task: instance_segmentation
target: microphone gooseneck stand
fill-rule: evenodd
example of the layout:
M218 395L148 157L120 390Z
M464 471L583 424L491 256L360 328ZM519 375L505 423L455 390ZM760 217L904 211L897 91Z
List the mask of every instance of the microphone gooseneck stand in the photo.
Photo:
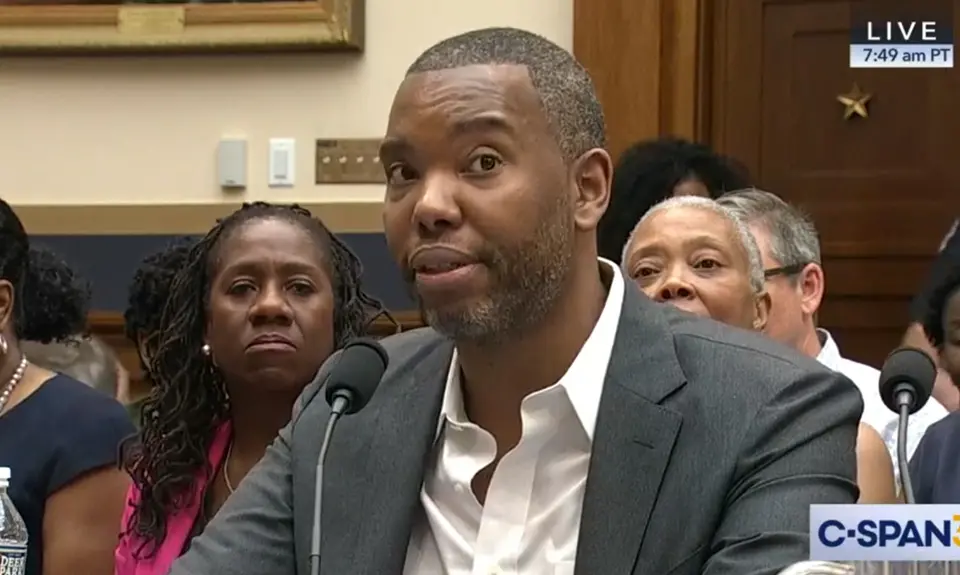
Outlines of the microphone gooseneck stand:
M910 475L909 464L907 452L908 423L914 402L914 398L912 392L908 390L900 390L896 395L898 405L899 421L897 436L897 463L901 490L904 496L904 500L908 505L916 503Z
M909 416L921 410L929 399L932 393L937 373L936 365L927 353L919 349L908 347L901 347L890 353L883 364L878 382L879 394L885 406L897 416L897 443L895 453L895 468L899 477L897 482L901 492L903 501L908 504L915 504L916 500L909 469L908 432Z
M316 468L315 485L315 494L313 517L314 528L312 532L309 560L310 575L319 575L321 563L321 541L322 531L321 527L322 509L322 490L325 460L328 452L334 430L341 417L347 410L351 402L350 394L346 392L338 392L333 402L330 416L327 423Z
M362 338L348 343L340 352L329 372L324 375L323 368L314 379L323 387L326 402L331 406L316 465L314 491L314 504L310 551L307 561L310 575L319 575L321 570L322 513L323 501L324 469L329 448L338 422L342 416L356 413L366 405L375 392L386 370L389 360L388 354L380 344L373 340ZM316 380L323 376L324 381Z

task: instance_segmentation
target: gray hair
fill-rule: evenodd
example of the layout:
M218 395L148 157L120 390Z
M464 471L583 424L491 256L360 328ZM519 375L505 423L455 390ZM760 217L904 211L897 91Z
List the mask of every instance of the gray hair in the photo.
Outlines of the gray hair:
M621 259L625 267L627 260L627 251L632 244L638 229L645 221L657 213L666 210L685 207L702 209L718 214L730 223L734 229L736 237L747 255L748 260L750 285L754 292L759 294L763 291L765 283L764 278L764 271L760 251L756 240L749 230L745 222L732 210L711 199L698 196L680 196L666 199L647 211L632 231L623 249L623 255Z
M748 225L760 225L769 235L769 257L782 266L804 265L810 263L822 264L820 243L817 230L811 218L798 208L789 204L775 194L758 189L745 189L728 193L717 200L719 204L733 212Z
M111 348L98 338L92 337L54 343L21 342L23 352L30 362L42 368L72 377L112 397L117 396L117 357Z

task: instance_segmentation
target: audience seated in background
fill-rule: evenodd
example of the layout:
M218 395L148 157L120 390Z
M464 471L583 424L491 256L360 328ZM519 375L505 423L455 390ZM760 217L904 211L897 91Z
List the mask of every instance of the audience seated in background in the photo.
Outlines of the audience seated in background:
M956 219L942 240L938 253L930 269L922 288L911 302L910 309L911 324L907 327L902 344L922 349L930 354L935 360L939 359L937 351L930 343L929 338L923 327L930 308L930 297L951 275L953 269L960 265L960 236L957 232L960 225L960 219ZM960 392L958 388L960 380L951 379L941 360L934 388L933 395L948 411L960 410Z
M669 197L689 195L715 198L727 191L747 187L751 184L746 169L733 159L718 155L704 145L679 139L665 138L636 142L621 155L614 171L608 207L599 224L597 234L599 255L619 264L623 247L636 224L649 209Z
M89 292L65 263L48 251L29 248L29 240L21 222L8 204L0 200L0 406L0 462L13 471L8 494L25 521L29 535L26 575L60 574L81 575L105 575L113 570L113 548L130 478L117 465L117 444L136 430L119 402L72 378L29 363L20 346L25 340L43 343L68 340L84 329Z
M872 367L844 358L830 333L816 325L816 317L824 295L825 281L818 233L813 221L798 209L771 193L753 189L730 193L719 199L719 204L730 209L748 225L760 248L767 290L772 298L770 318L765 330L767 335L819 361L826 366L847 376L860 389L865 405L862 421L875 429L883 438L892 459L896 461L898 417L884 405L879 393L879 371ZM908 457L912 455L926 429L947 414L946 410L933 398L921 410L910 417L907 445ZM895 465L895 477L900 474Z
M680 197L667 200L648 211L634 230L623 252L623 269L649 297L658 301L671 304L683 310L746 329L762 330L767 326L771 308L771 296L766 292L760 248L754 236L734 212L714 200L695 197ZM857 443L858 481L861 503L895 503L897 499L892 460L875 429L861 423Z
M189 249L169 288L159 325L146 320L130 326L146 345L144 353L153 387L143 407L145 413L139 438L126 446L124 466L134 480L116 554L116 575L163 575L205 527L288 421L295 401L329 355L354 338L364 335L371 321L385 311L380 303L361 290L362 267L356 256L317 219L301 207L258 203L248 204L221 221ZM164 264L156 277L166 278L171 268ZM156 325L153 339L141 339Z
M930 426L911 459L910 468L916 502L934 504L960 504L960 412L952 412L944 418ZM941 365L954 382L960 381L960 262L954 267L941 269L937 285L933 285L924 298L928 306L922 325L933 347L938 353Z

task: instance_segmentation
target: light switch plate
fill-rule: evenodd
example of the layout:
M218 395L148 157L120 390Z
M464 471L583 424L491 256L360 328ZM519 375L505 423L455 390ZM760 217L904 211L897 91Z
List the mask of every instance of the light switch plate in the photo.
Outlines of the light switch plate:
M379 157L380 139L325 139L316 141L316 184L386 184L386 178Z
M269 168L268 185L271 187L292 187L295 183L295 140L292 138L271 138L269 142Z

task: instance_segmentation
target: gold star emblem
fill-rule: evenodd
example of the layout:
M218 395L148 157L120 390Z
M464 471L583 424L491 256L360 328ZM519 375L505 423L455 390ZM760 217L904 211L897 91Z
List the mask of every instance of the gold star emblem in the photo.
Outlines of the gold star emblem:
M857 83L854 83L852 88L848 93L842 94L837 96L837 101L845 106L844 117L845 121L855 115L864 118L868 117L867 103L871 100L872 94L863 92Z

